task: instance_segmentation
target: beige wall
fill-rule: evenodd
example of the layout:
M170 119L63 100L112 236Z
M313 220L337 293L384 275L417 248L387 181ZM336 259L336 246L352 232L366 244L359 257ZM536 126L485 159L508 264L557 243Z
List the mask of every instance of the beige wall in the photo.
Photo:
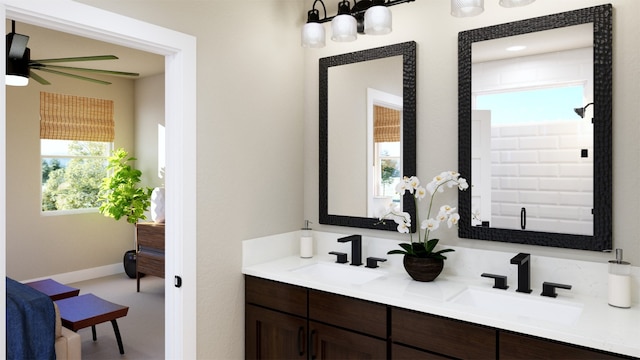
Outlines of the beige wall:
M82 214L51 216L42 216L40 210L40 184L39 93L42 91L108 99L113 100L116 124L116 146L133 150L134 133L133 122L133 80L115 79L112 85L104 86L55 75L42 75L53 84L45 87L32 80L27 87L7 87L7 233L6 266L7 276L20 280L29 279L118 263L126 250L133 249L134 227L124 221L117 222L96 212Z
M636 116L637 100L640 95L640 48L637 44L640 28L636 18L640 11L640 2L636 0L612 0L608 1L588 0L538 0L525 8L501 8L496 0L485 1L485 12L479 16L470 18L455 18L449 15L450 2L445 0L433 1L417 1L392 7L394 26L392 34L382 37L362 36L354 43L335 43L328 39L326 48L305 51L305 161L311 163L318 158L317 138L318 92L317 58L412 40L417 41L417 161L418 177L428 180L441 171L457 169L457 36L460 31L608 3L614 6L613 142L613 224L614 246L624 248L626 259L636 265L640 265L640 211L638 206L640 195L639 176L640 130ZM438 229L442 243L466 247L499 250L513 253L524 251L537 255L605 262L612 258L611 254L463 239L458 238L455 229ZM318 174L315 166L305 171L305 214L311 221L318 220ZM353 229L331 226L313 226L318 230L366 234L381 236L380 231ZM457 201L454 193L445 193L440 201L448 197L451 204ZM390 238L404 239L401 234L387 233ZM304 1L310 10L312 1Z
M135 103L135 152L137 160L136 165L142 172L142 183L151 187L164 186L164 170L159 164L159 158L162 158L161 150L164 148L159 145L160 140L158 137L159 127L164 128L165 120L164 81L164 74L160 74L139 79L135 81L134 93ZM150 220L150 214L146 215Z

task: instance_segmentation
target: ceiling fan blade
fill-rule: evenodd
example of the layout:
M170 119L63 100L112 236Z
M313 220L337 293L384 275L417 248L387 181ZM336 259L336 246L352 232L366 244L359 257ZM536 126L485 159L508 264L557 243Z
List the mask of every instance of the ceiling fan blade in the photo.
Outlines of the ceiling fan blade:
M39 69L45 68L61 69L79 71L107 74L111 75L132 76L136 77L139 76L139 73L127 72L108 70L96 69L86 68L72 67L56 65L49 65L37 63L33 63L30 65L32 68Z
M77 79L82 80L88 81L100 84L107 85L111 84L111 82L109 82L92 78L82 76L63 72L55 70L44 68L40 68L36 70L38 70L47 72L55 74L69 77Z
M31 60L34 62L41 63L45 63L68 62L86 61L107 60L115 60L119 58L113 55L99 55L97 56L74 57L60 58L45 59L35 60Z
M51 83L32 71L29 72L29 77L33 79L39 83L43 85L50 85Z

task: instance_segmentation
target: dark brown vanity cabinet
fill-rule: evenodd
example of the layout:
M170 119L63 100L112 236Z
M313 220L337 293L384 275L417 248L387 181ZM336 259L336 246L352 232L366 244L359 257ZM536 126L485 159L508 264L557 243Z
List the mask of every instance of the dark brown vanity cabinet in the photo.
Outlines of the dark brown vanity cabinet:
M247 359L449 359L581 359L628 359L632 358L559 342L511 332L490 327L399 308L344 296L245 275L246 320L245 339L245 355Z
M391 357L395 359L438 359L448 357L463 359L496 359L496 346L497 330L491 328L403 309L393 308L391 315L391 331L393 344Z
M245 358L250 359L387 359L387 306L351 298L258 278L245 276L246 311L245 316Z

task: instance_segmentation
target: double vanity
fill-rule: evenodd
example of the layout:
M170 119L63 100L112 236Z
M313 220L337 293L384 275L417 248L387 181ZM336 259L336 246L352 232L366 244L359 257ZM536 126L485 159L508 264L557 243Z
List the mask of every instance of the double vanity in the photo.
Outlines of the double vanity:
M362 258L375 257L388 259L376 268L337 263L332 251L345 253L351 261L351 244L337 242L344 234L314 232L317 253L312 259L302 259L297 255L298 232L243 241L243 270L246 282L246 358L276 356L348 358L367 355L376 358L426 358L430 357L481 358L640 358L640 312L637 293L631 309L614 308L607 304L607 265L530 255L531 294L518 292L517 268L509 262L517 254L461 248L450 254L442 274L434 282L424 283L412 280L403 269L401 256L385 254L397 246L397 241L370 237L362 237ZM571 284L571 289L558 289L556 298L541 296L543 282ZM505 275L509 289L494 289L494 280L480 275L487 272ZM634 267L634 277L638 279L638 268ZM284 334L292 335L290 339L283 339Z

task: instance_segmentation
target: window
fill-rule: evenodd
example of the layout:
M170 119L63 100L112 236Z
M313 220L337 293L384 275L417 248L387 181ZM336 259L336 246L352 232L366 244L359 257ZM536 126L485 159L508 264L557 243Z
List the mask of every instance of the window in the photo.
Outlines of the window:
M400 196L396 193L395 188L400 180L401 174L401 144L400 140L401 136L401 111L389 107L378 105L374 105L374 126L373 130L374 142L374 197L392 197L394 201L400 201Z
M574 113L573 108L582 107L585 102L584 95L585 91L582 85L569 86L563 85L557 85L543 88L513 90L477 95L475 109L491 110L491 122L492 126L498 125L548 122L555 121L580 121L579 117Z
M41 139L42 194L42 212L52 211L84 209L91 209L99 207L98 194L100 185L106 174L107 159L113 147L113 143L103 142L59 140Z
M113 110L113 101L41 92L40 107L41 167L41 211L46 212L66 212L84 209L94 209L98 207L98 194L101 182L106 175L107 160L113 148L114 129Z

